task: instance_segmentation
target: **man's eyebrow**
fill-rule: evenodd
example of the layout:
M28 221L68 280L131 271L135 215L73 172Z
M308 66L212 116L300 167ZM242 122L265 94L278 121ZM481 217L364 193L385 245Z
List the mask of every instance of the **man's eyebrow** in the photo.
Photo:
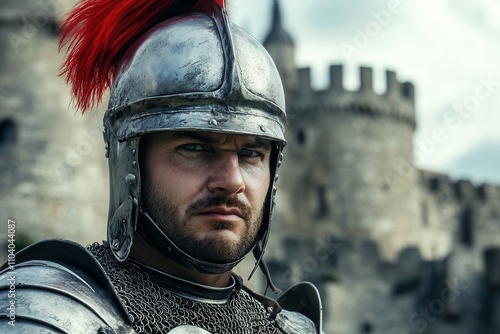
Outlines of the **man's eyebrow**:
M209 133L206 134L198 132L182 131L184 132L173 132L173 139L192 139L208 144L214 144L218 143L217 138L213 136ZM258 148L270 149L271 145L271 141L269 140L258 137L253 137L256 139L253 141L248 141L241 145L245 148L251 148L249 149Z
M261 139L257 137L255 141L252 142L248 142L243 145L246 148L252 148L250 149L257 148L271 149L271 144L269 140Z
M176 139L192 139L203 142L209 144L214 144L218 141L217 140L208 134L205 134L197 132L174 132L173 134L173 138Z

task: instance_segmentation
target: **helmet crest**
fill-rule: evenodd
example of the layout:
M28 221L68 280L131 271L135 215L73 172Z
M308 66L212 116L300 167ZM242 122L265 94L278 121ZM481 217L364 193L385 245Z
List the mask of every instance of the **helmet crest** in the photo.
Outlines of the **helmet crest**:
M224 8L226 0L164 0L160 1L146 0L82 0L69 14L62 25L62 34L59 46L60 50L67 46L69 50L62 65L60 74L71 87L72 95L76 108L83 113L101 102L104 92L111 87L121 60L126 50L135 40L152 27L167 19L181 14L195 11L210 12L214 3Z

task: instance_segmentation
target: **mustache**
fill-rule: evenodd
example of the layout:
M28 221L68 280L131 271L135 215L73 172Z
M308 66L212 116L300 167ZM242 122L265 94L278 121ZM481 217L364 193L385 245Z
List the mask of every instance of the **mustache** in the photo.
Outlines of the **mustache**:
M251 208L247 205L235 197L228 197L220 195L215 195L210 197L204 198L196 201L189 206L186 211L187 216L195 215L201 211L207 210L214 207L221 206L225 206L231 208L237 208L241 213L242 217L247 222L251 217Z

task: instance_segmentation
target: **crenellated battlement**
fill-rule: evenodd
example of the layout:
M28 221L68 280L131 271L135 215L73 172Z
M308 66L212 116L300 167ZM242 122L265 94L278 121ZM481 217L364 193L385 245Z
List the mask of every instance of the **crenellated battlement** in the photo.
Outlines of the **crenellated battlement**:
M399 82L396 76L396 72L388 70L386 72L386 92L380 96L400 98L413 104L415 100L415 92L414 85L409 82ZM331 65L329 68L329 83L327 91L336 92L344 92L349 91L344 88L344 70L343 65ZM373 80L374 82L373 69L370 67L365 67L363 66L359 68L359 89L354 92L365 93L369 92L375 94ZM314 91L311 82L311 69L307 67L298 70L299 91Z
M326 90L315 90L312 86L311 71L309 67L297 69L298 88L290 106L292 112L312 114L319 111L340 112L358 112L369 115L380 116L386 116L408 124L415 128L415 88L411 82L399 82L394 71L386 71L386 91L382 94L377 94L374 89L374 82L373 69L369 67L359 67L359 88L355 90L346 90L344 83L344 69L342 65L332 65L329 69L329 81Z
M488 184L474 185L471 181L463 179L461 180L452 180L449 175L426 171L420 171L420 175L421 183L427 191L441 198L446 198L451 201L462 202L467 202L482 201L487 202L500 200L500 186Z

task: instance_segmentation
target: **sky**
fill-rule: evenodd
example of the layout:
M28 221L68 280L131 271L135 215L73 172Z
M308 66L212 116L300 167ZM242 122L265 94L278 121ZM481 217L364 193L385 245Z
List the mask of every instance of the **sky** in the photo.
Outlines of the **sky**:
M377 93L383 93L385 89L385 70L394 70L399 80L412 82L415 86L416 97L417 129L414 136L415 164L420 168L450 175L454 179L467 179L478 185L484 183L500 184L500 3L496 0L326 0L280 0L285 27L294 39L296 50L296 62L298 67L311 67L314 87L321 89L327 85L328 66L332 64L343 64L346 78L344 84L347 89L357 90L359 66L373 67ZM262 41L269 29L273 0L226 0L232 20Z

